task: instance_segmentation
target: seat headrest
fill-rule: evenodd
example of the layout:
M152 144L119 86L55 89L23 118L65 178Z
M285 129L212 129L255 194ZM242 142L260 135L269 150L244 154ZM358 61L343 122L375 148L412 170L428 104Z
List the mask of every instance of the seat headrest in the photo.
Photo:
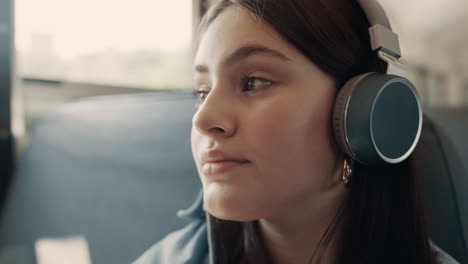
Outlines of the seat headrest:
M435 119L431 114L425 114L423 129L419 143L411 157L411 162L415 173L419 174L422 179L425 203L430 219L430 223L431 237L436 244L462 263L467 263L468 259L467 253L468 251L468 191L468 179L462 156L459 150L461 146L468 146L468 138L459 138L452 136L456 133L461 133L460 131L452 132L446 124L442 125L439 120L444 118L438 114ZM468 131L465 131L466 136Z

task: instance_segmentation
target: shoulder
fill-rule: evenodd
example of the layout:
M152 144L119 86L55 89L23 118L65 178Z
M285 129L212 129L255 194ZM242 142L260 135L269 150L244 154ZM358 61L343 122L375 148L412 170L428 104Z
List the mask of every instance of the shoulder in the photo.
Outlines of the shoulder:
M207 230L206 224L202 221L196 221L198 222L193 222L181 229L168 234L165 238L155 244L132 264L193 264L205 263L208 253Z
M208 234L205 211L203 207L203 194L200 192L194 203L188 208L177 212L178 216L190 220L190 223L184 227L171 233L155 244L133 263L134 264L195 264L208 263L209 248L208 245Z
M447 253L440 248L438 246L431 242L431 245L434 250L437 254L437 258L438 258L440 264L459 264L459 262L457 261Z

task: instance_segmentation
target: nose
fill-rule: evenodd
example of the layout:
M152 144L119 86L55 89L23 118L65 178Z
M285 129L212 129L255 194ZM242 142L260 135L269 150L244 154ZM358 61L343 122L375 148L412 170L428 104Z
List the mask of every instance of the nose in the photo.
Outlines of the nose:
M192 127L204 135L214 137L229 137L233 135L235 131L235 109L232 96L227 91L223 91L221 87L213 87L199 107L192 120Z

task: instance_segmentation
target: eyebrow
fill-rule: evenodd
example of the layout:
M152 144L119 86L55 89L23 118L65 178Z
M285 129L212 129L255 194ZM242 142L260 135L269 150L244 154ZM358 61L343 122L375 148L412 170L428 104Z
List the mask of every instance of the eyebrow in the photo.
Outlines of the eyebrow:
M241 60L245 59L250 56L257 55L268 55L279 59L283 61L292 61L288 57L281 53L275 50L265 47L261 45L248 45L239 48L225 59L223 60L222 64L227 65L232 64ZM199 73L205 73L209 71L208 67L205 65L200 65L198 64L194 66L195 71Z

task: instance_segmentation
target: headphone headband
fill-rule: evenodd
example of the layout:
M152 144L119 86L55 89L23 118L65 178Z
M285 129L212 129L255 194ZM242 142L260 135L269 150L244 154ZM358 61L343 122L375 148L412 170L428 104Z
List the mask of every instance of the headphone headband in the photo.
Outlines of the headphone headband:
M383 8L377 0L357 0L357 1L363 10L371 26L369 30L372 51L378 52L380 58L388 63L389 67L387 73L394 73L400 76L404 76L406 75L403 64L397 60L401 57L401 54L398 35L393 32L388 18Z
M384 10L380 4L375 0L357 0L361 7L365 13L368 20L371 26L371 27L375 25L379 24L389 29L390 30L392 30L389 20Z

